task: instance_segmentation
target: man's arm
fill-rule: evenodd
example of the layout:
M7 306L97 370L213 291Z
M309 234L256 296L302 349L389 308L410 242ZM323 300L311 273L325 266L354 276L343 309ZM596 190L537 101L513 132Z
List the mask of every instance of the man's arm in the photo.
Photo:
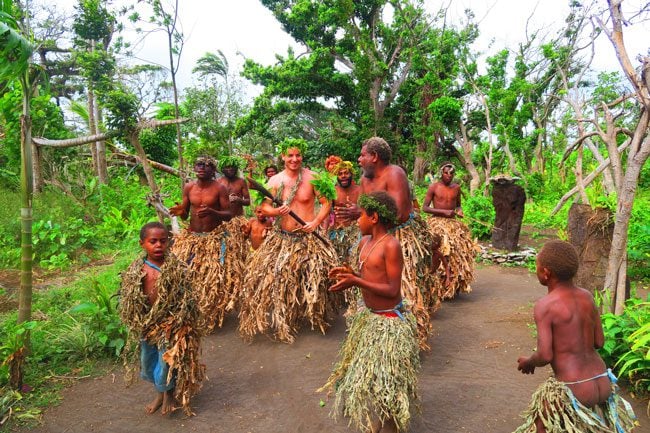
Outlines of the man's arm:
M189 214L190 204L189 196L189 192L193 184L192 181L184 186L182 196L182 202L171 207L169 209L170 214L172 215L181 217L181 219L186 220Z
M309 233L314 231L329 215L331 207L331 202L327 198L320 196L319 200L321 207L318 213L313 221L306 222L306 224L302 227L302 231Z
M219 183L217 183L217 200L219 205L219 209L208 207L201 209L197 212L198 216L203 216L209 212L216 216L223 221L228 221L232 218L232 214L230 210L230 204L228 194L226 187Z
M425 196L424 204L422 208L423 211L432 215L441 217L450 218L455 215L455 210L439 209L432 206L436 194L437 184L434 183L429 187Z
M594 348L599 349L603 347L605 342L605 338L604 334L600 315L594 303L593 310L594 332Z
M549 308L543 300L537 302L534 309L534 314L537 330L537 350L529 357L520 357L518 360L518 370L525 374L533 374L536 367L541 367L551 362L553 358L553 347L552 322Z
M249 189L246 182L242 179L242 195L241 202L242 206L250 206L251 201L250 200L250 196Z

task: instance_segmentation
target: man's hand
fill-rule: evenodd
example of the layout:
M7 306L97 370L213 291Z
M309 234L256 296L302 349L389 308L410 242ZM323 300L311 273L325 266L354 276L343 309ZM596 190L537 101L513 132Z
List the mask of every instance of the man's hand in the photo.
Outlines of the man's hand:
M230 194L229 197L229 201L232 203L242 203L244 199L236 194Z
M360 212L356 204L352 203L347 203L342 206L338 205L334 207L334 212L337 220L356 220L360 216Z
M206 205L202 205L198 210L197 212L197 216L201 218L208 216L214 212L214 210Z
M312 233L318 226L315 221L308 221L310 222L306 222L306 224L301 227L301 231L305 232L306 233Z
M291 209L290 208L288 205L283 205L276 208L275 209L277 213L276 217L277 216L284 216L288 215Z
M522 372L524 374L534 374L535 369L535 365L532 361L532 356L530 357L519 357L517 363L518 361L518 370Z
M464 216L464 214L461 208L460 207L455 209L454 214L458 217L463 218Z
M175 205L169 208L169 213L174 216L182 216L185 212L185 210L182 205L183 204L175 203Z

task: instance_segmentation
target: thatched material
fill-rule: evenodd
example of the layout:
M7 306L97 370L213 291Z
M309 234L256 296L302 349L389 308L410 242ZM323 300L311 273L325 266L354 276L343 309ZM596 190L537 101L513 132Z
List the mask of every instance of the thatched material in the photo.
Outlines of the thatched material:
M350 225L337 228L331 228L328 232L328 237L337 254L340 264L351 264L356 260L356 256L354 254L361 239L361 235L358 224L354 223Z
M237 235L222 224L210 232L206 233L196 233L185 230L175 236L172 251L182 261L188 263L193 272L193 287L197 294L200 310L208 332L212 331L217 326L221 327L226 312L234 307L233 297L241 283L243 263L237 253L239 246L235 247L233 254L229 249L237 240ZM241 233L240 229L235 233Z
M124 355L127 366L127 383L134 380L139 353L138 346L141 339L145 339L150 345L155 345L160 349L167 349L163 356L164 361L170 366L167 382L175 378L176 382L174 393L176 400L180 402L186 415L191 415L190 398L200 390L205 374L205 366L199 362L201 329L199 322L199 314L187 266L172 254L167 254L160 274L155 284L158 295L156 302L150 306L142 287L142 280L145 275L143 259L135 260L123 274L119 302L119 312L121 320L129 327L129 338Z
M441 240L440 252L449 259L450 273L450 285L444 286L445 274L443 269L439 269L436 275L436 286L439 291L438 295L441 300L454 298L459 293L470 293L474 275L475 259L480 250L477 243L473 241L469 228L461 221L453 218L431 217L426 221L431 232L440 236Z
M402 296L410 302L411 309L417 320L419 345L422 350L430 350L427 341L432 329L429 316L439 307L439 302L434 284L434 278L430 271L431 257L431 235L424 222L419 216L413 214L409 220L391 231L400 242L404 259L404 265L401 288Z
M250 254L250 245L242 229L242 228L248 224L248 219L243 215L232 218L230 221L223 223L224 228L228 234L226 241L227 256L226 257L226 266L235 283L227 289L230 295L229 301L226 307L226 312L237 310L241 293L244 274Z
M243 338L249 340L256 334L272 330L274 337L281 341L289 343L293 342L301 320L306 319L310 322L312 329L317 328L324 332L328 325L326 319L334 313L341 296L328 292L329 281L327 276L329 269L337 264L336 254L332 247L327 247L314 236L274 230L270 232L265 241L253 254L248 263L241 299L239 330Z
M617 394L617 386L612 383L612 394L607 402L598 406L593 410L582 405L573 395L567 385L551 377L537 389L527 410L522 413L525 423L517 429L514 433L533 433L537 432L535 420L540 419L548 433L622 433L631 432L635 425L635 416L629 403Z
M348 335L339 353L339 360L327 382L319 391L328 390L328 394L335 390L336 395L332 416L336 417L341 410L344 416L349 418L349 423L361 431L369 431L371 420L378 419L382 424L391 419L400 431L406 430L410 420L411 406L417 407L417 375L420 365L415 316L404 312L405 320L376 314L365 308L348 319Z

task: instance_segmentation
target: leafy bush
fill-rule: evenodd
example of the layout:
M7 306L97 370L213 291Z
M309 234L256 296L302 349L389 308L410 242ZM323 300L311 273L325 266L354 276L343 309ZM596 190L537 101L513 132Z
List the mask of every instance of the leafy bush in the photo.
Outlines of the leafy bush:
M463 201L463 212L468 217L466 222L470 229L473 237L484 240L491 238L492 229L495 219L495 212L491 198L485 196L480 193L470 197Z
M605 335L605 345L599 352L608 366L613 366L619 376L628 380L635 389L646 393L650 391L650 299L643 301L637 298L627 299L624 313L618 316L607 312L602 317L603 328Z

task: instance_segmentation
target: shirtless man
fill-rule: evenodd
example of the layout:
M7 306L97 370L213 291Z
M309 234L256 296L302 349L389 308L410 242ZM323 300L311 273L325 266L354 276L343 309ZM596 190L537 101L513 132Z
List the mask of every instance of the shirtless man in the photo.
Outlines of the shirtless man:
M170 213L185 219L190 216L190 224L188 229L175 236L172 251L179 259L187 263L193 269L193 286L196 291L200 309L208 331L212 331L215 326L221 326L226 312L232 306L231 299L235 290L240 286L241 272L241 264L227 253L230 240L229 231L223 223L229 221L232 217L227 188L215 179L216 163L211 157L201 157L196 160L194 168L198 180L189 183L184 187L182 203L170 208ZM243 234L238 227L237 232L243 240Z
M534 317L537 328L537 350L531 355L518 357L518 370L525 374L534 374L535 368L550 364L555 376L548 379L535 394L534 401L525 414L526 424L520 427L516 432L528 432L565 431L564 420L569 420L574 431L612 431L627 432L632 430L634 415L626 410L624 400L615 393L614 379L596 350L604 346L604 336L599 312L590 292L574 285L573 280L579 265L579 258L573 246L565 241L555 240L546 243L536 258L536 271L539 282L548 289L548 293L536 302L534 309ZM591 409L602 404L605 420ZM559 398L563 393L567 396L566 400Z
M193 167L198 180L186 184L183 190L182 203L177 204L169 209L171 215L179 216L185 221L190 216L190 223L189 230L196 233L204 233L212 231L224 221L229 220L232 216L230 209L230 203L226 188L215 180L216 164L212 158L206 157L199 157Z
M461 206L461 189L459 184L453 182L455 167L449 162L445 162L440 167L440 180L430 185L425 196L422 210L432 216L427 221L431 233L440 239L436 254L444 256L451 271L442 280L442 275L436 275L437 280L436 286L439 292L439 299L451 299L463 292L467 293L471 292L470 284L474 278L474 264L477 248L472 238L468 227L455 217L461 218L464 216Z
M323 333L327 324L325 320L327 314L333 311L328 303L327 276L329 268L336 264L336 253L330 245L325 245L310 233L314 232L329 214L331 204L324 196L319 198L320 208L317 213L314 206L318 195L311 182L315 174L301 165L306 144L302 139L285 139L280 146L281 155L285 166L284 170L271 178L268 183L270 192L281 199L284 204L277 207L268 199L261 204L262 213L269 217L279 218L279 228L271 232L250 259L244 284L240 317L240 332L245 339L251 339L255 334L265 332L271 328L276 339L289 343L293 341L300 321L303 317L309 320L313 328L318 327ZM290 210L296 213L307 224L301 225L289 215ZM269 272L275 273L272 279L267 276Z
M431 184L426 193L423 205L423 211L433 215L447 218L464 217L461 206L461 192L460 185L452 182L454 175L455 168L451 163L447 162L442 164L440 170L441 180Z
M237 176L239 166L244 162L235 157L227 156L220 159L219 165L223 176L216 181L226 188L230 204L230 210L233 217L244 216L244 206L250 206L250 197L247 184L243 178Z
M338 256L342 263L349 263L352 251L360 240L360 234L358 226L355 219L349 217L349 214L342 214L340 210L356 205L362 188L353 181L354 169L352 163L348 161L340 161L329 170L337 176L336 190L337 196L333 203L333 217L332 224L328 230L328 236L337 252Z

